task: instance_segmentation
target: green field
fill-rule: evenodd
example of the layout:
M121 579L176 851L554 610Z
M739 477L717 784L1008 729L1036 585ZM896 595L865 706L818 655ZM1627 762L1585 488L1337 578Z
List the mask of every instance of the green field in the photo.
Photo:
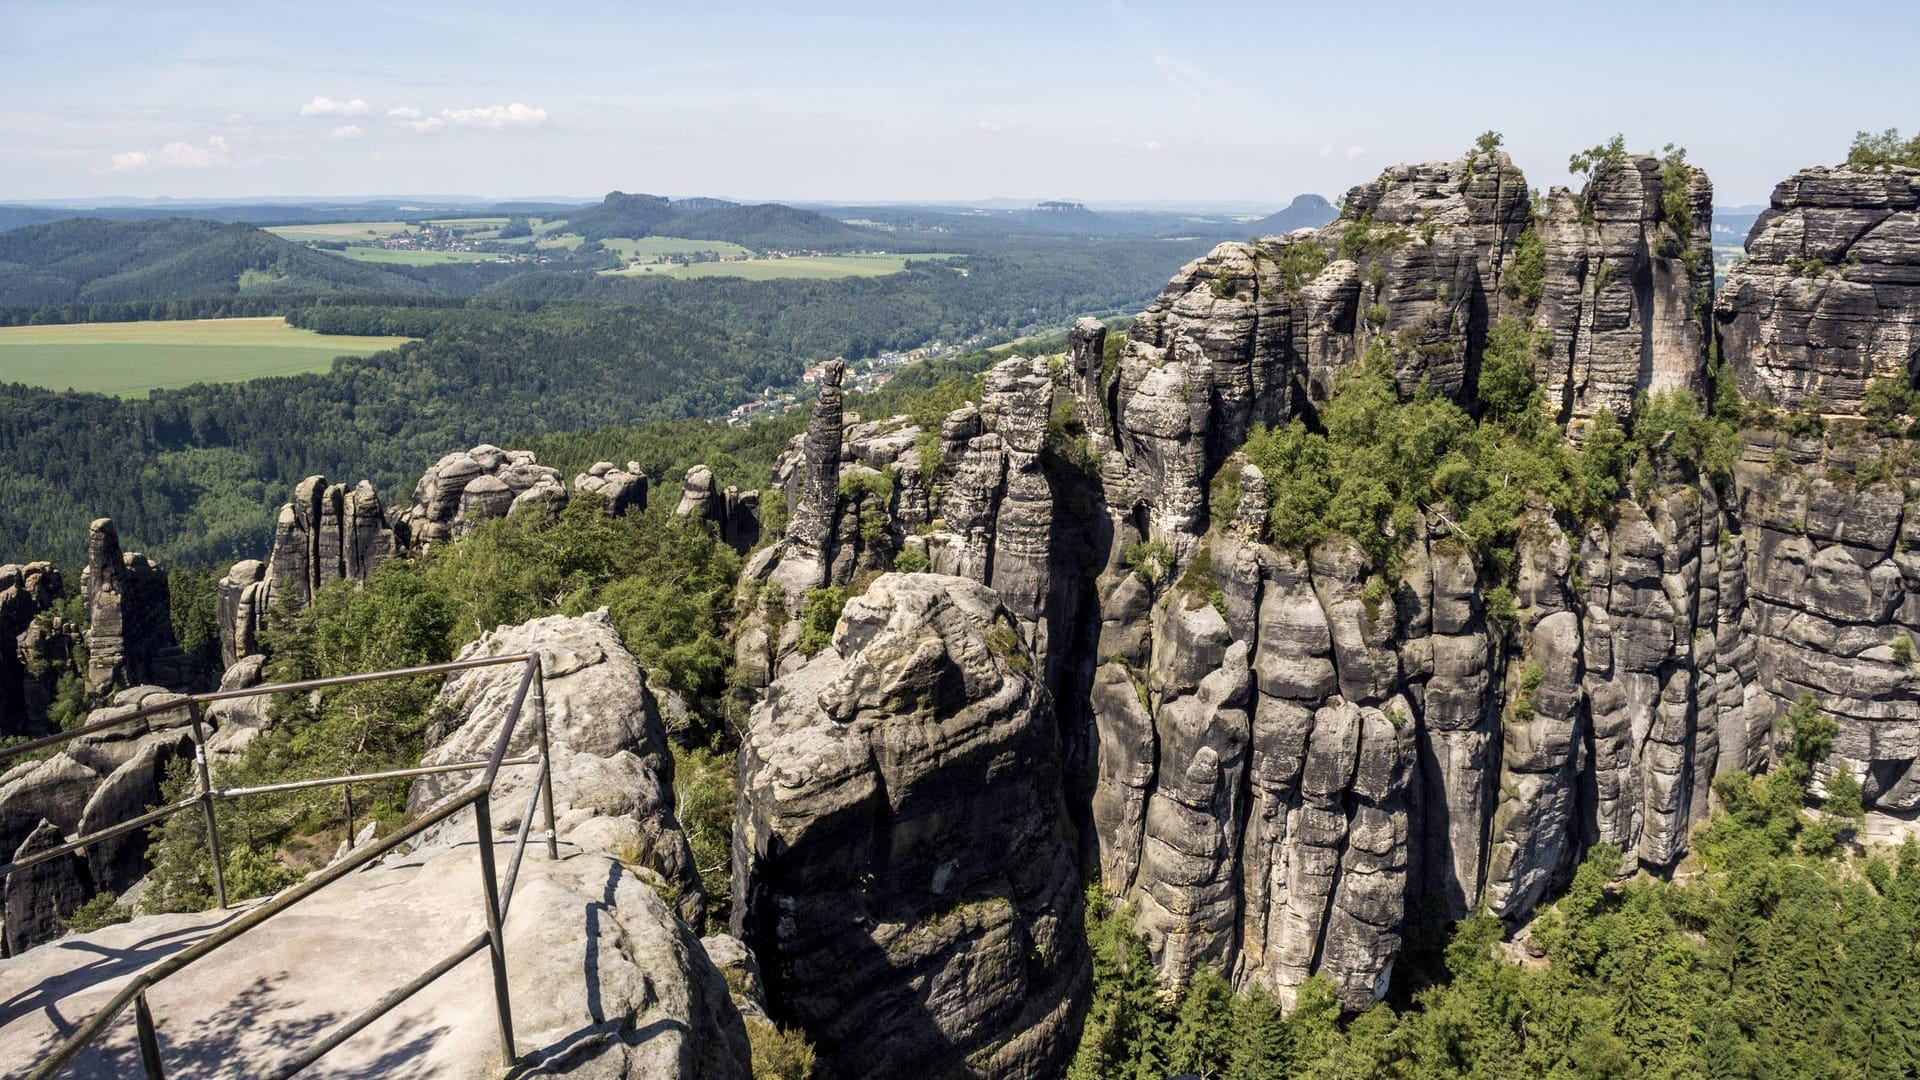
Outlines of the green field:
M262 230L286 239L296 241L356 241L405 234L413 230L414 226L404 222L386 221L382 222L347 222L270 227Z
M836 255L741 259L685 265L663 264L639 264L603 273L627 276L663 276L679 278L736 277L752 280L769 280L811 278L868 277L882 276L902 271L909 260L938 260L956 257L950 254L915 254L911 255Z
M379 264L419 266L496 261L506 257L497 253L406 249L394 249L360 246L349 246L332 253L359 261Z
M662 236L651 236L639 239L609 238L602 242L605 248L637 261L658 261L676 256L709 253L721 258L748 258L754 253L749 249L727 241L686 239Z
M290 326L280 317L78 324L0 328L0 383L17 382L58 390L74 389L124 397L138 397L150 389L329 370L334 357L362 356L393 348L412 339L401 337L325 335Z

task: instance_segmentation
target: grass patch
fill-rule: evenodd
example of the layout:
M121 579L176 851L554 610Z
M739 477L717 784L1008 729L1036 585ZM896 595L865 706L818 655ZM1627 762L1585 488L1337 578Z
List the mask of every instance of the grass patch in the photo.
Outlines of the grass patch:
M155 389L329 370L335 357L371 355L413 340L405 337L323 335L289 326L283 317L272 317L52 325L0 328L0 383L14 382L58 390L70 389L127 397Z
M497 253L435 250L394 249L365 246L349 246L334 253L358 261L377 264L419 266L502 261L509 257Z
M288 240L299 242L314 241L342 241L349 242L403 235L413 232L416 226L405 222L393 221L363 221L359 222L328 223L267 227L264 231Z
M640 264L602 273L629 276L662 276L680 278L733 277L757 281L791 279L824 279L850 277L879 277L903 271L908 261L937 260L957 257L949 254L913 254L909 255L835 255L740 259L682 265L666 264Z

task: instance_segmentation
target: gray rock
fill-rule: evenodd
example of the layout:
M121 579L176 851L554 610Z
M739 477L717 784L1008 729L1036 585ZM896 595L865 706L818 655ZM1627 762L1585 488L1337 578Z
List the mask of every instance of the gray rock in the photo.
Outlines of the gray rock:
M668 884L687 923L698 927L704 921L705 899L685 836L674 815L673 770L658 709L644 676L602 609L580 617L550 616L493 631L461 651L459 660L529 652L541 655L558 836L589 851L613 855L659 874ZM482 759L491 752L521 680L523 668L517 664L461 671L449 677L436 703L447 718L429 728L426 765ZM523 766L504 770L495 781L491 818L497 833L510 836L517 832L536 769ZM421 814L471 783L473 773L451 773L418 778L408 796L409 811ZM509 750L515 756L538 752L538 701L530 694ZM422 846L470 838L474 825L464 812L423 836Z
M556 862L534 849L523 861L504 932L515 1043L527 1072L613 1080L749 1080L750 1053L740 1013L729 999L727 980L657 892L660 883L604 855L575 851ZM349 875L164 983L151 999L169 1070L184 1075L264 1075L372 1003L381 994L406 982L485 929L477 887L478 861L471 845L426 851ZM22 1074L119 987L99 977L100 956L133 956L198 940L233 916L215 912L144 917L0 962L0 985L35 988L47 1007L15 1015L0 1038L0 1073ZM319 1067L330 1074L468 1077L500 1073L497 1018L487 962L476 958L429 985L369 1030L328 1054ZM76 1060L69 1075L90 1080L139 1074L134 1024L121 1023Z
M981 585L952 577L889 574L847 605L830 648L775 683L750 720L740 759L740 799L735 821L734 929L761 961L774 1017L801 1024L834 1074L893 1077L966 1072L983 1077L1053 1076L1070 1052L1086 990L1085 944L1078 938L1080 885L1064 820L1055 732L1047 695L1004 607Z

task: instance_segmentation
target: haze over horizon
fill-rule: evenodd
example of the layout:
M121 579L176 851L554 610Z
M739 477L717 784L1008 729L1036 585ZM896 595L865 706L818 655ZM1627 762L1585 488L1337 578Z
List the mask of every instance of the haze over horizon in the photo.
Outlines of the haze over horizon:
M1369 9L1367 19L1304 5L1215 4L1204 21L1171 4L1103 0L1033 8L999 2L912 13L863 2L794 10L756 2L698 11L682 6L577 4L534 13L521 6L423 4L402 13L350 1L317 20L293 5L182 4L163 11L125 3L0 4L0 199L213 198L466 192L489 197L628 190L803 202L978 201L997 197L1279 205L1302 191L1335 196L1394 162L1454 157L1492 126L1536 187L1566 183L1566 155L1621 131L1636 151L1676 142L1713 177L1720 205L1764 202L1774 183L1798 167L1840 161L1855 130L1910 125L1920 113L1920 93L1907 77L1920 10L1890 2L1861 3L1848 19L1808 20L1786 5L1619 4L1604 21L1512 3L1482 4L1473 17L1432 24L1430 8L1394 2Z

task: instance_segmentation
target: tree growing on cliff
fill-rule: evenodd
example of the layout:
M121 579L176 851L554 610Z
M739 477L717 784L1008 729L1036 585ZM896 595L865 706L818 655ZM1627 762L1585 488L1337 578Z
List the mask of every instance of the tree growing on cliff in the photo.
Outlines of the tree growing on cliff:
M1583 183L1590 184L1604 175L1609 167L1625 161L1627 154L1623 135L1616 133L1607 141L1571 155L1567 171L1582 178Z
M1920 131L1910 137L1903 137L1898 128L1889 128L1878 134L1860 130L1853 139L1845 164L1857 168L1877 168L1891 166L1920 167Z

